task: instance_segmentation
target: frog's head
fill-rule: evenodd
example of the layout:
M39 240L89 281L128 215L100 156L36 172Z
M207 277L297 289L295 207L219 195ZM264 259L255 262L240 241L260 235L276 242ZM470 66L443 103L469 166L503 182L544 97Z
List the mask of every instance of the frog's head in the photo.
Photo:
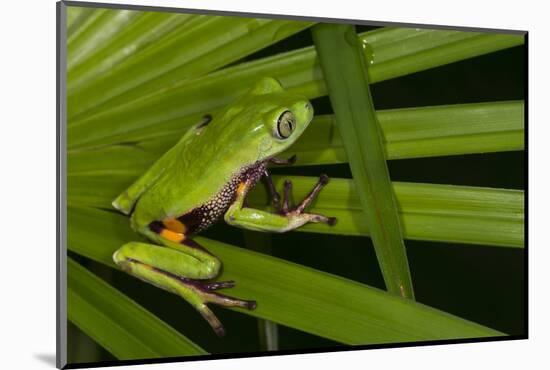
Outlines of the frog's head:
M230 121L234 121L228 126L240 125L240 141L248 147L253 149L256 161L265 160L278 154L290 147L302 134L313 118L313 108L308 99L300 95L285 91L278 81L272 78L261 78L250 91L243 96L240 100L230 111L226 112L226 118Z

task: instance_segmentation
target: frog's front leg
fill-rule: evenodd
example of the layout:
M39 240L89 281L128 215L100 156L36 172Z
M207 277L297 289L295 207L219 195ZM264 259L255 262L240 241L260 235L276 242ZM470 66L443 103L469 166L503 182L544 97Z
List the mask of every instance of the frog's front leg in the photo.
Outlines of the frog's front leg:
M212 282L200 281L206 279L211 279L218 275L221 265L218 259L192 240L186 239L184 235L164 228L157 237L150 235L152 239L161 242L165 247L139 242L131 242L124 245L114 253L113 259L124 271L158 287L176 294L183 298L199 311L212 327L218 336L223 336L225 332L222 324L207 306L208 302L229 307L240 307L254 310L257 304L253 301L240 300L214 292L216 290L235 286L233 281ZM179 242L173 241L180 238Z
M280 196L276 191L267 172L265 174L268 183L268 187L275 207L279 213L272 213L243 206L245 197L251 186L249 182L244 182L238 187L236 200L229 208L223 217L228 224L248 229L260 231L285 232L299 227L309 222L320 223L325 223L332 226L336 223L336 218L322 215L304 212L306 207L310 205L324 186L328 183L328 176L324 175L320 176L319 180L312 190L303 200L300 204L293 208L290 204L290 194L292 185L290 181L285 181L282 205L280 203Z

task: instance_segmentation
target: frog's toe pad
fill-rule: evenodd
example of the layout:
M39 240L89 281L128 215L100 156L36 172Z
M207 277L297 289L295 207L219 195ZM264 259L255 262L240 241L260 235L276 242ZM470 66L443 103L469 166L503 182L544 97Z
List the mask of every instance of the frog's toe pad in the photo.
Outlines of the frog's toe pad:
M226 335L225 328L222 326L217 327L213 328L217 336L221 338L225 336Z
M302 215L303 217L307 217L309 222L320 223L324 223L330 226L334 226L337 222L337 218L335 217L329 217L322 215L318 214L304 213Z

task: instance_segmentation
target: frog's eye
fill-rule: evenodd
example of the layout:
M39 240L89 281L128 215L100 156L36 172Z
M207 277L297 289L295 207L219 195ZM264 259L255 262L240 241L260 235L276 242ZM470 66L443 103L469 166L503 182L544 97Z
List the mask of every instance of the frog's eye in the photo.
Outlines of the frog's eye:
M277 122L277 133L280 138L285 139L289 137L292 133L295 128L295 118L292 112L287 110L280 115Z

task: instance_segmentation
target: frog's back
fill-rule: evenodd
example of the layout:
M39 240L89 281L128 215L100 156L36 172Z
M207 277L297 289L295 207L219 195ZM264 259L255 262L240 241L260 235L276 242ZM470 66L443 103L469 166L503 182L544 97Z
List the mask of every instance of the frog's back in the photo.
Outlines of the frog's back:
M244 177L248 181L257 181L265 168L265 161L272 156L288 148L300 135L311 120L313 114L310 103L303 97L285 92L277 81L265 77L253 88L219 113L210 123L196 125L144 175L147 184L136 186L140 192L130 192L132 201L137 202L132 219L133 228L147 227L151 222L160 222L167 219L183 219L189 222L191 217L195 223L199 215L209 220L215 216L219 216L233 199L237 187ZM280 122L286 123L293 135L289 137L282 134L279 126ZM280 120L290 113L292 117L292 121ZM122 210L130 209L126 203Z
M220 132L224 130L226 124L223 120L219 122L213 122L199 131L196 127L191 128L177 144L158 161L166 163L162 172L147 191L142 194L132 214L132 222L135 228L146 227L153 222L168 219L178 219L189 229L193 231L200 231L219 218L225 211L234 198L235 192L243 174L247 173L247 166L241 166L242 161L236 158L234 154L236 146L229 142L220 138Z

